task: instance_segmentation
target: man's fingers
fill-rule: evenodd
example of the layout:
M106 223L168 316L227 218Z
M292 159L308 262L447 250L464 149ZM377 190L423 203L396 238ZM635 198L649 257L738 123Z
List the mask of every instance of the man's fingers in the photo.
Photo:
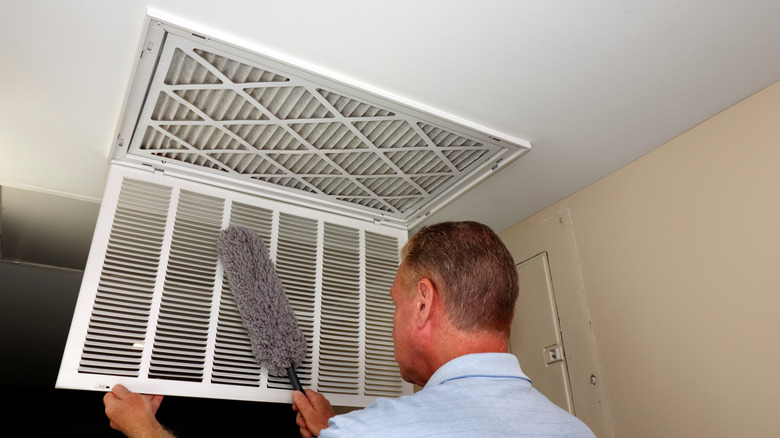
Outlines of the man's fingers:
M127 388L120 384L117 384L112 388L111 393L118 398L121 399L125 398L130 392Z
M306 424L305 419L301 413L299 412L296 416L296 423L299 427L303 429L306 428Z
M299 391L294 391L292 394L292 398L294 405L294 409L299 411L299 415L301 414L305 416L312 412L314 409L310 402L309 403L308 397Z
M151 399L153 411L156 414L163 400L164 396L162 395L151 395L150 397Z
M311 432L311 435L318 436L321 430L328 427L328 420L335 415L331 406L327 399L322 395L310 389L306 389L304 394L299 391L294 391L292 395L293 402L295 406L294 408L298 411L296 422L299 426L303 426ZM302 431L305 428L301 427ZM304 438L307 435L303 434Z
M320 401L325 399L325 397L321 394L313 390L309 389L305 389L305 397L309 403L312 407Z

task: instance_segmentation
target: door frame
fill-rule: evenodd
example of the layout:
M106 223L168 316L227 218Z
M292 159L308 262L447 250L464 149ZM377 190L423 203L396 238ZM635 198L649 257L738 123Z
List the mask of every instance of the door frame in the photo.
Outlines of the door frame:
M567 208L552 216L535 223L525 224L521 227L514 227L500 234L500 236L516 261L527 260L543 252L547 252L551 280L554 288L556 305L558 312L561 334L565 346L564 353L568 367L569 381L576 416L585 422L598 437L613 438L610 414L603 387L605 382L600 366L596 345L570 212Z

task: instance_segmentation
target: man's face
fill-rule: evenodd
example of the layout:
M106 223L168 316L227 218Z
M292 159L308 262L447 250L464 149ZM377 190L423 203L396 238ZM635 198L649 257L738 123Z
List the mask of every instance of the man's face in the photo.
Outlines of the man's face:
M411 375L414 362L413 349L414 345L411 338L411 330L414 306L414 301L408 296L409 291L404 290L404 267L402 263L398 271L391 289L390 294L395 304L395 311L393 321L393 328L394 352L395 358L399 365L402 378L407 381L411 381Z

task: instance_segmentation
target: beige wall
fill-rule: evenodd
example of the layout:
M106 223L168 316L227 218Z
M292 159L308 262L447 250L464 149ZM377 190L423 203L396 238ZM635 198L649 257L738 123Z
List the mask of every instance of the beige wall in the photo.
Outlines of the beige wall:
M501 236L519 235L530 225L566 208L571 214L589 306L616 438L661 437L717 437L780 436L780 82L741 102L608 177L517 224Z

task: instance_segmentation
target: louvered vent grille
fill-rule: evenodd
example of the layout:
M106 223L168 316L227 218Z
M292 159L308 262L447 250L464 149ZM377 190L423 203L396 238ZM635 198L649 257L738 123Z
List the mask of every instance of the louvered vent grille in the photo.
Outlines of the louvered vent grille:
M199 382L203 379L214 289L214 280L217 274L216 240L221 229L224 200L182 190L179 196L159 313L154 340L149 378L176 379Z
M404 231L312 211L188 181L159 176L123 166L112 170L100 216L113 218L110 227L97 230L89 265L96 267L86 272L57 386L84 389L102 389L131 378L133 389L153 388L156 393L289 402L289 379L269 376L266 369L255 362L247 335L215 249L220 230L232 224L250 227L265 239L307 342L307 356L298 371L302 384L327 394L335 403L360 406L378 395L400 396L411 391L401 379L393 357L391 331L393 310L388 293L398 262L398 248L405 238Z
M276 256L279 275L284 285L291 305L296 312L299 325L307 340L307 356L299 372L299 378L303 384L307 384L312 374L311 356L309 352L313 351L315 338L313 334L316 330L316 309L319 301L315 293L318 287L318 274L322 271L318 269L319 249L319 235L318 224L316 220L284 213L280 215L279 234ZM276 379L272 377L274 385L278 385L282 379Z
M94 304L85 340L79 371L83 373L109 373L121 376L138 376L141 362L142 350L133 346L143 344L155 289L156 275L161 266L163 234L167 218L171 188L137 182L127 185L120 195L111 230L112 237L105 250L105 260L94 296Z
M320 338L320 354L326 364L320 365L321 388L326 391L336 393L352 393L358 390L361 360L360 350L361 338L361 289L360 284L361 272L359 235L356 230L326 223L324 230L323 305L321 314L323 327Z
M207 38L194 36L190 31L155 20L150 29L139 64L149 77L138 78L132 92L145 97L143 104L126 110L129 115L119 134L118 158L155 162L202 172L216 178L226 178L249 186L292 195L292 199L365 215L407 223L447 202L462 190L486 177L493 169L521 155L528 148L489 135L273 59Z
M394 240L390 237L371 232L365 232L365 238L366 264L366 333L365 337L366 351L366 394L373 396L393 396L402 390L402 383L395 377L401 374L394 357L394 350L392 338L392 319L388 320L386 315L394 313L395 306L388 293L393 284L395 276L391 272L397 268L397 255L393 249Z

